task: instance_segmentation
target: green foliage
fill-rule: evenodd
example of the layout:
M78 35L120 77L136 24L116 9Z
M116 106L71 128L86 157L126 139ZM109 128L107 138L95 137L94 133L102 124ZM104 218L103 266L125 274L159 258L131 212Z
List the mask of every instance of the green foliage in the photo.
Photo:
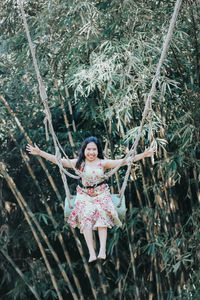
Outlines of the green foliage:
M51 136L47 142L43 120L45 116L39 94L38 85L17 1L3 0L0 5L0 91L14 113L15 117L10 114L5 104L0 99L0 160L6 164L9 173L49 239L63 266L75 291L80 299L73 274L77 276L83 291L84 299L93 299L92 288L97 289L97 299L167 299L199 299L199 283L200 276L199 247L199 181L200 177L199 168L200 149L199 142L199 90L200 86L199 37L199 3L195 1L183 1L167 57L161 71L153 98L153 110L144 126L138 152L142 151L145 147L156 143L158 151L154 161L149 159L134 166L126 193L128 210L127 219L122 230L112 229L109 233L107 248L108 258L100 267L90 267L90 277L86 272L83 262L87 253L82 235L77 235L83 246L84 256L80 255L73 236L63 220L62 204L58 194L64 200L64 191L57 167L45 162L57 188L55 192L37 159L24 157L26 142L25 135L19 128L19 121L28 136L44 150L54 153ZM24 1L24 6L41 73L47 92L55 131L66 153L71 157L78 150L83 139L90 135L101 137L108 156L123 157L126 148L134 144L144 107L164 41L175 1L144 1L78 0L34 1ZM13 194L0 173L0 234L1 244L35 289L42 299L57 299L57 294L51 282L50 275L37 243ZM30 299L34 297L23 280L2 254L0 258L1 297L12 299ZM36 229L40 241L50 263L58 287L64 298L74 299L67 285L50 250ZM77 183L68 178L70 189L73 194ZM69 252L72 269L66 260L65 249ZM120 184L124 175L124 170L119 171ZM70 132L74 143L74 148L69 141ZM64 113L68 120L69 128L65 124ZM102 288L101 281L106 286L107 292ZM27 163L34 174L29 174ZM65 242L59 241L61 234ZM72 107L71 115L68 100ZM91 277L95 283L92 287ZM74 131L73 122L77 125Z

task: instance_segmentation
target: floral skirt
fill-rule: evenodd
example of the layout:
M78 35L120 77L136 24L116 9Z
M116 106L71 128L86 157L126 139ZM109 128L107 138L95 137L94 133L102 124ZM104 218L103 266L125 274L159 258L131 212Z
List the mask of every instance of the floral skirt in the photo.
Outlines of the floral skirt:
M119 220L117 212L111 198L110 192L109 188L107 184L103 184L99 186L94 188L81 188L79 185L77 188L77 195L74 207L67 221L73 228L78 227L82 233L85 228L95 229L98 227L106 227L110 228L115 225L121 227L122 225L121 221Z

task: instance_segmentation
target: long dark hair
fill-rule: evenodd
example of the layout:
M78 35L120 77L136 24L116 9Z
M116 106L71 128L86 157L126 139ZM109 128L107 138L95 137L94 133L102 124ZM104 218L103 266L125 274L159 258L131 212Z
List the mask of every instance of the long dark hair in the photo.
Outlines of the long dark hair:
M75 168L80 169L82 162L86 161L85 160L85 156L84 152L86 148L88 143L94 142L96 145L98 150L98 154L97 157L101 159L104 159L102 147L101 143L98 139L98 138L92 136L87 138L86 138L83 143L82 142L81 148L79 152L79 154L76 164Z

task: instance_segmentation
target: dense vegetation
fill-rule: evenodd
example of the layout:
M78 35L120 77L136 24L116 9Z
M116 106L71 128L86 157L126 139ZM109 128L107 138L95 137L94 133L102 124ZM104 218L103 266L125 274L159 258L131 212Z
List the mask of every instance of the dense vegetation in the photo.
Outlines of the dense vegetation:
M200 124L199 92L200 88L200 4L198 0L183 1L166 59L162 68L153 98L153 109L145 124L137 151L141 152L152 142L158 144L158 152L154 160L148 159L133 165L126 192L127 216L122 230L110 229L107 246L108 257L105 263L87 264L88 253L82 235L68 227L63 217L64 188L57 166L34 157L28 157L24 147L30 140L38 144L43 150L54 153L51 135L47 141L44 123L45 115L38 88L37 80L17 0L2 0L0 6L0 194L0 299L110 299L200 299L200 232L199 228L200 214L200 190L199 186L200 172L200 146L199 142ZM83 139L92 135L101 137L107 157L123 157L134 141L147 97L156 68L174 7L175 0L125 0L72 0L68 1L26 0L24 7L42 78L48 94L48 103L51 110L54 129L62 146L69 157L75 156ZM112 190L116 192L123 181L126 168L122 168L110 181ZM75 193L77 181L67 178L71 193Z

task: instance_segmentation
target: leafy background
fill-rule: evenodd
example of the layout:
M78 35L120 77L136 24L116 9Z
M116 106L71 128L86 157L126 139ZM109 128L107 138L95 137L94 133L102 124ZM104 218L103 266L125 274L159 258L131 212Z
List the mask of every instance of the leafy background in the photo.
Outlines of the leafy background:
M199 130L200 50L199 40L200 1L183 1L166 59L161 71L154 96L152 120L146 121L138 149L138 153L143 151L154 139L158 146L158 152L154 160L149 159L139 162L133 166L126 191L127 216L121 231L113 229L109 231L107 247L108 256L105 263L87 264L88 253L82 235L68 227L63 217L64 188L57 167L48 162L27 155L25 149L28 137L46 151L54 153L52 139L46 140L44 121L45 114L39 94L37 80L17 1L2 0L0 6L0 139L1 166L5 167L6 173L0 170L0 276L0 299L78 299L199 299L200 261L199 204L200 200L199 179L199 162L200 157ZM24 7L42 76L47 92L55 131L68 157L75 157L83 139L93 134L102 140L106 156L114 158L123 157L134 141L162 47L176 1L160 1L72 0L39 1L24 1ZM126 170L122 168L110 181L112 191L117 192ZM71 194L75 193L76 181L68 178Z

